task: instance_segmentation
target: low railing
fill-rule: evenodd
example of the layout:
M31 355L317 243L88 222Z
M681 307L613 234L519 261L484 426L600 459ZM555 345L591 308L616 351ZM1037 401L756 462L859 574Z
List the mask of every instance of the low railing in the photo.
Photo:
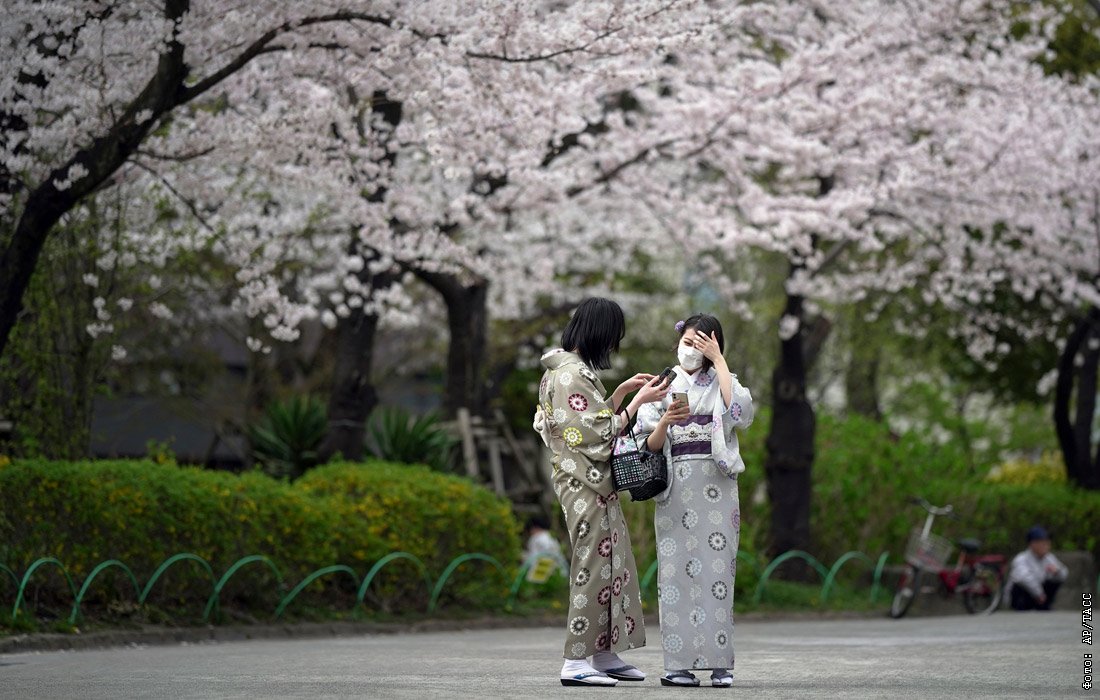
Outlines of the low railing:
M62 562L52 557L43 557L33 562L21 577L8 567L0 564L0 572L7 575L18 587L11 615L14 622L21 607L26 608L26 590L36 572L45 567L54 567L60 570L73 596L73 605L68 620L72 624L79 618L83 601L96 578L111 569L121 570L132 585L139 605L147 603L156 582L172 567L185 562L194 563L210 581L211 591L204 608L202 618L206 622L219 606L222 590L238 572L251 565L260 565L270 570L281 589L285 587L284 577L277 565L268 556L256 554L245 556L235 562L218 578L209 562L196 554L185 552L172 555L159 565L143 587L133 572L124 562L114 559L102 562L93 568L78 589L73 579ZM428 596L427 613L436 612L445 587L459 567L470 562L482 562L490 565L506 577L509 570L496 558L484 553L468 553L457 556L446 566L438 578L434 579L421 559L407 552L399 551L386 555L373 564L361 580L353 567L340 564L324 567L308 574L280 599L274 611L275 618L279 620L291 604L308 586L321 578L337 574L350 577L356 587L355 611L362 607L370 585L385 567L397 561L407 561L415 565L424 581ZM882 577L888 555L885 551L875 561L862 552L850 551L840 556L831 568L827 568L817 559L805 552L796 550L781 554L764 567L752 599L753 605L761 603L770 578L779 566L793 559L805 561L822 578L821 603L826 602L835 585L838 573L850 561L861 561L873 569L870 601L874 603L881 589ZM503 607L503 611L512 611L526 580L531 562L520 567L513 580ZM657 572L657 562L653 561L641 581L641 589L648 590ZM760 563L755 557L742 550L737 552L737 560L759 569Z
M113 559L102 562L92 569L78 590L72 577L62 562L52 557L43 557L33 562L21 577L8 567L0 564L0 572L10 577L18 588L11 615L13 621L17 618L20 608L26 608L26 590L36 572L43 567L50 566L60 570L73 596L73 606L68 620L74 624L80 615L81 607L90 587L97 577L111 568L120 569L132 584L139 606L147 602L155 584L169 568L186 561L196 562L211 582L211 593L205 604L202 619L207 622L214 610L218 608L222 591L230 580L244 567L255 564L262 565L270 570L276 579L280 588L284 588L284 577L276 564L268 556L255 554L243 557L232 564L221 577L216 577L212 565L200 556L186 552L173 555L160 564L142 588L132 570L123 562ZM361 580L353 568L340 564L324 567L310 573L279 600L274 612L276 619L280 618L292 602L312 583L323 577L340 574L350 577L356 585L356 609L363 604L370 585L383 568L395 561L404 560L412 562L419 570L425 582L429 598L427 612L432 613L438 608L439 600L446 584L461 564L477 561L489 563L503 575L507 574L506 568L494 557L481 553L471 553L460 555L450 562L438 579L433 579L421 559L407 552L393 552L378 560ZM523 565L514 579L504 610L511 610L520 592L528 567Z

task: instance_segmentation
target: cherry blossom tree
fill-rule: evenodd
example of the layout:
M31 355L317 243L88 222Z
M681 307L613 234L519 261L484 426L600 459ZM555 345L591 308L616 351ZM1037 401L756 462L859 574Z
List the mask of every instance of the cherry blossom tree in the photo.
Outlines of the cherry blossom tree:
M722 284L724 267L747 247L778 253L789 261L786 305L778 324L781 351L772 379L773 415L766 466L773 518L772 534L776 551L808 547L815 417L806 395L807 370L828 327L820 306L868 301L873 309L912 298L907 289L929 308L974 306L973 279L991 266L974 261L974 255L995 259L1000 250L986 242L1005 227L1047 240L1065 217L1035 203L1059 200L1067 175L1095 145L1084 125L1097 120L1095 102L1082 96L1074 110L1065 109L1072 86L1062 79L1045 75L1035 60L1044 55L1052 21L1038 10L1026 17L1045 30L1011 41L1011 4L978 2L883 3L791 2L728 4L726 31L675 55L648 95L635 94L664 133L695 132L660 150L660 166L624 174L611 188L644 204ZM1032 285L1022 256L1019 265L994 277L1024 289ZM966 316L957 333L978 336L976 319ZM1065 269L1046 274L1068 285ZM1042 255L1062 258L1044 243ZM725 284L731 299L739 291Z
M468 256L468 249L448 244L446 230L492 209L477 204L496 177L518 178L523 169L536 169L550 144L585 126L585 115L599 116L600 102L620 82L635 83L645 68L631 63L679 29L673 11L693 3L484 3L461 12L449 4L311 3L308 9L294 9L278 3L256 3L245 9L232 4L175 0L158 7L76 2L45 8L34 2L10 2L5 9L5 65L10 66L0 102L5 128L2 154L3 192L9 232L0 260L0 339L6 338L18 312L19 298L42 244L55 222L87 195L106 185L122 166L143 154L153 159L182 160L212 151L201 136L225 136L225 112L257 121L252 134L264 139L264 155L278 149L294 163L299 179L348 177L363 196L342 199L337 207L361 237L383 239L390 245L373 246L384 261L393 247L418 256L415 246L453 258ZM405 117L391 126L397 146L416 153L407 172L418 186L396 190L387 181L392 159L376 138L365 137L363 109L377 98L399 105ZM344 169L324 174L316 166L332 167L326 134L308 131L326 116L344 147ZM190 140L198 150L185 152L171 145ZM291 323L275 335L292 336L293 318ZM413 235L392 235L393 224ZM439 200L423 208L428 192Z
M313 317L338 328L338 384L350 387L333 405L370 407L369 366L362 368L380 309L394 300L396 279L409 272L438 288L453 311L451 376L467 378L483 347L487 279L498 270L523 275L525 265L492 262L500 250L515 259L519 251L491 243L509 229L512 211L561 201L563 182L574 196L599 180L600 173L550 172L555 156L602 118L608 97L645 80L659 44L689 37L692 22L683 19L696 2L564 3L487 2L476 5L328 2L297 9L276 3L236 4L168 0L161 7L75 2L45 9L35 2L14 2L5 7L5 65L12 66L0 98L5 131L0 156L6 232L0 254L0 353L18 315L21 297L43 243L58 220L97 190L124 182L172 195L197 222L197 245L238 267L239 310L262 320L271 340L294 341L300 323ZM159 255L171 254L176 226L158 225ZM263 351L268 339L255 337L249 347ZM544 274L552 268L530 260ZM361 442L354 434L340 444Z

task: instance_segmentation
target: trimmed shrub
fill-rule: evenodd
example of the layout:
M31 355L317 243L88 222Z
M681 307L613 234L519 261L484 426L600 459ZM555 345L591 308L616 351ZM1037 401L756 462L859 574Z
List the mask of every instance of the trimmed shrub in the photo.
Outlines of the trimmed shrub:
M519 552L518 526L506 502L469 481L438 474L427 469L378 463L333 465L315 470L293 485L256 472L240 475L139 461L58 462L19 460L0 467L0 562L21 573L38 557L53 556L63 562L78 584L98 562L116 558L129 566L143 585L165 558L180 552L192 552L208 560L218 576L243 555L262 554L272 558L291 587L313 570L336 563L350 565L361 577L375 560L396 549L410 552L423 559L435 578L449 561L466 552L485 552L512 567ZM153 598L176 597L201 600L210 594L211 584L193 565L184 563L158 583ZM272 594L271 575L257 565L239 574L245 583L265 576L264 585L241 587L266 590L265 607ZM71 602L61 577L44 570L41 579L44 590ZM410 567L400 577L416 587L418 607L425 601L424 584Z
M334 503L341 521L361 523L363 527L342 529L332 534L338 559L358 569L392 551L406 551L420 558L435 577L459 554L477 552L489 554L508 567L516 564L520 553L519 528L508 501L464 478L435 472L426 467L376 462L365 466L357 464L335 464L317 467L295 484L305 492L321 496L339 496ZM462 590L466 584L497 580L492 566L481 561L461 566L445 589L448 593Z

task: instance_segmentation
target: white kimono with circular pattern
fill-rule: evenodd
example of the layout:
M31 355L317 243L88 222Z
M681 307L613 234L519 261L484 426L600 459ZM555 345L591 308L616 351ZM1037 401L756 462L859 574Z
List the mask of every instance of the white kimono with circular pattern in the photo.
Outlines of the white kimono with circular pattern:
M655 528L658 553L658 596L665 669L669 670L734 668L732 611L740 521L737 475L746 468L739 452L736 429L749 427L754 416L751 394L733 377L730 406L724 404L714 368L690 375L678 367L668 397L661 403L646 404L638 414L638 439L655 431L659 418L671 403L671 391L686 391L693 416L682 425L671 426L664 447L670 468L670 487L656 499ZM695 450L687 454L676 454L677 446Z

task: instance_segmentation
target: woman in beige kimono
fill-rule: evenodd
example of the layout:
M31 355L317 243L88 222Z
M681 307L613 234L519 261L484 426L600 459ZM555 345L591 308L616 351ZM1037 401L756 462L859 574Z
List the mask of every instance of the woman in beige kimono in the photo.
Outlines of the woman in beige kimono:
M553 452L553 484L567 522L572 549L568 621L561 679L563 685L615 685L618 680L642 681L646 675L620 658L616 652L644 646L645 640L638 576L625 520L614 488L609 463L614 439L644 403L663 400L666 389L651 374L638 374L624 382L609 397L594 370L611 368L610 354L617 350L626 330L622 309L613 301L594 297L580 304L562 335L562 348L548 352L541 360L546 370L541 382L534 427ZM622 409L626 396L637 389L634 399Z

